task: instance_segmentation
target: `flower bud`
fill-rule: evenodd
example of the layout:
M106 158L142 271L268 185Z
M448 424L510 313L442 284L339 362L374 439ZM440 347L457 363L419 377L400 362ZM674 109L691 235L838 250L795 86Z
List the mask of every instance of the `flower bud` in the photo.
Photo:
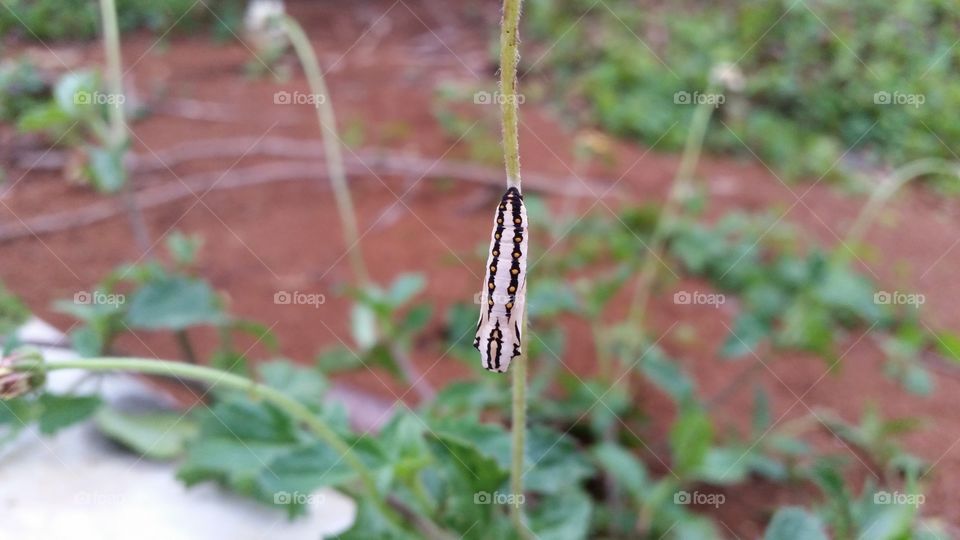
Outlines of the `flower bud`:
M0 358L0 400L9 400L21 396L42 385L45 377L42 372L36 369L26 370L18 370L16 363L24 359L43 360L37 352L17 352L7 357Z

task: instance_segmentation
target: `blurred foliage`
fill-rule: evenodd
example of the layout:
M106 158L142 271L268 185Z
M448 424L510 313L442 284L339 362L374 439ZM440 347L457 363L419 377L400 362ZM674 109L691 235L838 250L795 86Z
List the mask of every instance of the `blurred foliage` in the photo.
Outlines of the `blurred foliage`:
M0 0L0 35L17 35L26 39L41 40L92 39L99 35L100 15L98 3L85 0ZM208 0L201 2L190 0L117 0L118 21L121 32L145 29L158 34L166 34L173 26L176 31L195 31L201 22L212 23L216 33L229 32L228 26L236 25L241 16L244 3L240 0Z
M960 100L960 83L953 75L960 66L960 51L955 46L960 7L947 0L927 0L891 3L884 0L867 0L856 2L769 0L661 4L618 0L598 4L587 0L531 0L526 3L525 20L528 33L540 43L545 59L529 67L553 77L551 87L581 122L595 123L616 134L637 138L660 149L680 149L693 106L675 103L675 93L707 93L714 68L724 64L725 101L706 141L710 148L746 155L753 153L785 177L836 175L839 171L829 172L849 148L846 162L872 166L899 164L920 157L954 157L948 143L960 138L960 127L943 113ZM921 96L923 103L914 105L912 96Z
M0 343L2 343L7 334L15 330L28 319L30 313L26 306L0 282Z

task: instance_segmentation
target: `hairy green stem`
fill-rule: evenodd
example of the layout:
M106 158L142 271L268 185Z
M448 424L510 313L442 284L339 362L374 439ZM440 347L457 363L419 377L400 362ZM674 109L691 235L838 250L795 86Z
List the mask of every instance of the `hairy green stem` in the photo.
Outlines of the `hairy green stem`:
M378 491L372 472L353 452L351 447L322 419L315 414L306 406L275 389L242 376L203 366L179 362L134 358L123 358L105 357L64 360L43 360L32 358L17 360L14 367L17 371L42 373L57 370L76 369L94 372L133 372L159 375L202 382L210 385L242 391L271 403L305 426L315 435L342 455L343 459L357 474L369 499L397 526L403 528L403 522L394 510L387 505L385 499Z
M109 126L105 134L105 143L113 154L120 156L125 154L127 143L127 126L123 102L115 100L123 94L120 39L115 0L100 0L100 6L104 49L107 66L106 73L108 91L115 99L108 109ZM142 255L148 255L151 245L148 229L143 215L136 203L135 195L129 178L125 178L121 187L121 199L127 214L134 240ZM126 168L121 157L120 167Z
M867 231L889 199L902 187L912 179L930 174L941 173L960 177L960 168L958 164L939 159L929 158L911 162L895 170L875 189L850 228L842 244L849 246L859 246ZM849 252L844 250L845 255L841 258L848 258Z
M654 230L647 245L648 253L642 264L629 316L633 326L637 329L637 335L643 337L644 333L646 308L661 260L665 237L681 210L682 204L693 190L693 179L700 156L709 121L716 105L701 102L695 110L685 144L680 164Z
M282 25L294 48L305 74L313 96L322 135L327 167L343 229L344 237L353 271L361 285L368 285L370 280L362 253L355 210L347 182L340 139L337 133L335 113L330 101L329 93L313 47L299 23L288 15L282 18Z
M519 60L519 22L522 0L504 0L501 26L500 83L501 94L500 99L502 119L503 144L508 187L516 187L520 189L521 184L519 154L518 127L518 81L517 68Z
M507 186L516 188L522 192L520 170L518 128L519 118L517 93L518 85L517 67L519 59L519 23L522 0L504 0L500 39L501 49L500 58L501 62L500 99L502 120L503 142ZM517 497L524 492L523 480L525 456L528 345L511 365L512 387L512 445L510 485L512 494ZM520 505L515 504L509 508L514 525L521 537L527 538L531 536L525 523ZM525 315L521 322L523 335L527 335L528 323Z

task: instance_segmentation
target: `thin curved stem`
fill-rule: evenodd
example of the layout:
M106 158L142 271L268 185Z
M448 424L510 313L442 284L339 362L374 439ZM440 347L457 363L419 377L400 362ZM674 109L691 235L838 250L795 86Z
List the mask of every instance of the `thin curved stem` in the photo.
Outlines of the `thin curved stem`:
M328 425L306 406L271 387L238 375L203 366L179 362L134 358L121 358L105 357L98 358L63 360L46 360L28 358L15 361L15 370L27 372L47 372L56 370L75 369L96 372L119 371L161 375L204 382L208 384L246 392L273 404L307 427L312 433L342 455L343 459L357 474L368 497L390 521L400 528L405 528L400 516L388 505L377 489L373 474L369 469L353 452L351 447Z
M331 104L328 90L314 50L307 36L297 21L286 15L282 20L282 25L294 48L308 81L316 108L318 121L321 129L327 167L343 229L344 239L353 271L362 286L369 284L370 278L363 258L358 229L356 213L347 183L340 139L337 132L335 113Z
M663 247L666 234L680 212L681 204L693 188L693 179L700 156L709 121L716 105L708 103L700 103L695 110L685 144L680 164L654 230L647 245L648 254L642 264L629 316L638 330L637 335L641 336L645 335L644 327L646 322L644 318L651 291L657 272L657 265L661 264Z
M875 189L851 226L843 243L849 246L855 246L860 244L866 232L873 223L886 203L896 192L913 179L935 173L942 173L960 177L960 168L958 164L935 158L929 158L911 162L895 170Z
M104 49L107 67L106 71L108 91L116 98L123 95L120 39L115 0L100 0L100 6ZM123 179L120 196L128 217L134 241L143 256L148 255L151 245L148 228L142 212L137 205L132 183L128 177ZM115 99L108 109L109 125L101 135L110 151L121 157L125 154L127 143L127 126L123 100ZM120 166L125 167L122 158Z

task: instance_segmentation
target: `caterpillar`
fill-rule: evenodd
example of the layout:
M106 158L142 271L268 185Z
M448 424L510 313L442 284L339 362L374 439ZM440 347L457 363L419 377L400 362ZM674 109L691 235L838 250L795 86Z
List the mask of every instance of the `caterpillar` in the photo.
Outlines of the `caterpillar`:
M525 308L527 252L528 246L527 216L520 191L515 187L510 187L504 194L496 212L485 276L483 293L479 296L481 300L481 308L474 345L480 353L482 364L485 369L497 372L506 372L513 358L521 355L522 345L521 330Z

